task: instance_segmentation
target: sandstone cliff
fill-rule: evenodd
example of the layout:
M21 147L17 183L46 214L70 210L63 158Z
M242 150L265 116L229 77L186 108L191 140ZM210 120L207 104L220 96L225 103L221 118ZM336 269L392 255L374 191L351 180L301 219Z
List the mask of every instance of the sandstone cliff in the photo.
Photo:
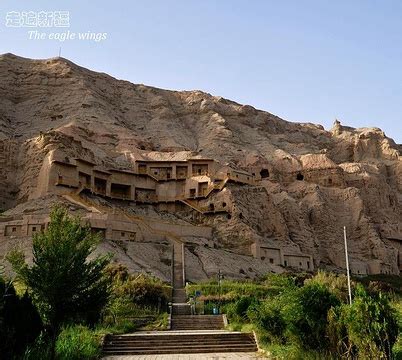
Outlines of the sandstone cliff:
M67 157L86 159L102 166L129 169L137 159L183 160L198 156L213 159L234 169L244 170L261 178L257 186L228 184L223 195L234 206L230 216L216 215L205 216L188 211L165 213L152 206L130 205L130 212L147 214L173 223L211 226L214 236L208 243L193 238L187 250L189 278L198 280L215 273L220 266L231 276L250 276L280 269L250 256L252 245L286 249L290 252L309 254L314 258L315 266L336 269L344 268L343 243L343 226L347 226L352 264L357 270L369 265L373 272L399 273L402 268L402 174L401 147L377 128L349 128L336 121L329 132L319 125L291 123L269 113L200 91L169 91L120 80L82 68L65 59L32 60L7 54L0 56L0 206L6 215L47 213L52 201L40 195L40 175L50 152L58 151ZM160 261L168 250L161 244L130 244L128 249L115 248L117 259L130 265L133 270L144 269L166 279L169 269ZM0 249L3 253L14 240L3 238ZM103 244L103 251L109 251L115 245ZM75 204L71 209L77 211L83 208Z

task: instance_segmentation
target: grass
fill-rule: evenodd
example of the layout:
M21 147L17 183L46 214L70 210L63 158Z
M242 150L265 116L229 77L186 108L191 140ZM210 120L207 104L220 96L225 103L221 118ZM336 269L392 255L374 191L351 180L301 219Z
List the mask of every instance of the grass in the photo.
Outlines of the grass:
M75 326L70 326L63 329L57 340L56 347L56 351L58 360L91 360L96 359L100 356L101 350L101 335L96 331L92 331L84 326L77 325Z
M98 325L97 330L98 333L103 335L110 334L123 334L133 332L137 330L137 327L132 320L128 319L121 319L116 322L117 323L111 324L102 324Z
M158 317L153 322L141 328L141 330L150 331L160 331L167 330L168 326L168 317L169 317L168 313L162 313L158 315Z
M94 360L99 358L101 353L101 345L103 337L103 333L81 325L71 325L63 328L56 341L56 360ZM42 334L35 342L35 343L27 348L22 358L24 360L51 360L51 355L50 344L47 338Z
M393 350L394 356L396 360L402 360L402 297L397 297L393 303L393 305L398 315L398 321L400 334L399 335L397 343L394 345Z
M280 360L334 360L337 359L329 354L323 354L316 352L303 350L296 346L291 344L289 345L269 344L264 346L265 352L267 356L271 359Z

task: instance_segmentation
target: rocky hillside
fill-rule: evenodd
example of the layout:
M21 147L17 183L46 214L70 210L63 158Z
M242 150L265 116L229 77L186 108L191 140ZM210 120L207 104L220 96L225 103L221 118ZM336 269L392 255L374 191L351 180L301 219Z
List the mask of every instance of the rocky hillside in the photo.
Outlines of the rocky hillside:
M381 271L398 273L402 254L402 172L401 147L377 128L354 129L335 122L330 132L319 125L291 123L269 113L200 91L170 91L124 81L80 67L65 59L32 60L6 54L0 57L0 206L6 215L38 211L45 203L31 200L36 189L39 172L46 154L53 149L61 149L71 157L83 156L97 163L128 168L135 159L183 159L196 155L211 158L223 164L260 175L262 179L258 187L232 185L227 188L235 208L230 219L220 216L194 217L189 214L180 214L181 221L213 226L214 241L229 254L251 255L250 246L256 242L265 246L284 247L313 255L316 267L343 268L343 225L348 229L351 259L356 265L375 262ZM205 272L206 263L216 255L205 255L208 250L194 248L190 255L203 263Z

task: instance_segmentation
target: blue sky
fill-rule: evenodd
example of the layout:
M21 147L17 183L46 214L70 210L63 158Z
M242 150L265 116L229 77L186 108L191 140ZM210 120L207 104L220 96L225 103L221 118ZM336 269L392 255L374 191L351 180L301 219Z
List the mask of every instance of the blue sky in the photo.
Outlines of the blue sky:
M62 56L91 69L108 73L118 78L164 88L180 90L198 89L266 110L290 121L318 123L329 129L336 117L346 125L358 127L375 126L382 128L388 135L402 144L402 2L389 0L348 0L242 1L232 0L108 1L86 2L74 0L66 1L0 1L0 53L11 52L21 56L36 58L57 57L61 45ZM6 27L6 14L11 11L69 11L70 28L31 28ZM28 38L28 30L50 33L75 32L106 33L106 39L98 42L89 40L33 40Z

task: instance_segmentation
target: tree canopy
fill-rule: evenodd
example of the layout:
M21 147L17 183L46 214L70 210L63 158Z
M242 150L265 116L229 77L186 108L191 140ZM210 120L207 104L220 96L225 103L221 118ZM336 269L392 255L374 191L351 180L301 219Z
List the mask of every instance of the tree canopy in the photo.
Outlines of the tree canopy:
M74 322L80 322L90 324L96 322L100 315L101 310L107 302L110 292L110 280L102 274L110 260L110 256L100 256L89 259L99 240L97 235L92 233L90 228L82 223L81 218L70 216L64 207L56 206L50 214L50 222L46 230L34 235L33 240L33 264L29 265L25 259L24 253L20 250L14 250L7 256L14 270L27 287L39 310L44 322L53 333L57 333L63 324Z

